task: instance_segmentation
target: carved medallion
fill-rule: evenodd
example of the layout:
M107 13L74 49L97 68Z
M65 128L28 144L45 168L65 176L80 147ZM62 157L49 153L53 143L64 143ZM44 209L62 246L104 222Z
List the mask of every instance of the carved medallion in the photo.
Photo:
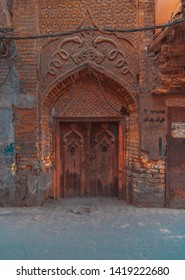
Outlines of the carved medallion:
M75 143L76 142L72 142L68 145L68 149L71 155L72 155L76 152L77 146Z
M101 145L101 150L104 152L108 151L109 146L108 142L104 140L101 144L100 147Z

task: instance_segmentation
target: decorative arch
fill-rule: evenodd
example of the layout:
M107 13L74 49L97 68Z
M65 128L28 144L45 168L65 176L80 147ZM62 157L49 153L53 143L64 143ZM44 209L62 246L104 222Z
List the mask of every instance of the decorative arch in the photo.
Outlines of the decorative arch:
M106 81L110 86L117 90L117 93L119 93L121 98L122 98L123 102L127 107L128 111L135 111L138 107L138 92L137 88L129 84L124 80L119 77L115 76L113 73L95 65L92 63L88 63L74 69L70 71L64 76L62 75L59 79L55 80L49 88L43 92L42 108L44 113L48 112L52 109L54 105L63 93L71 87L72 87L75 81L91 72L91 74L95 76L95 78L101 80L106 79Z
M139 136L136 140L137 129L138 93L134 86L130 85L124 80L116 76L111 72L93 64L94 63L88 63L69 71L66 75L62 75L59 79L55 80L49 88L43 92L41 112L41 148L42 158L48 162L47 168L53 170L54 184L54 198L60 197L62 192L63 192L63 197L68 192L64 183L64 192L57 186L61 185L61 179L62 161L60 156L62 144L64 154L62 159L67 158L64 153L69 152L74 158L76 149L81 154L83 154L82 150L84 145L81 137L79 137L78 132L74 133L73 128L68 135L67 133L65 136L76 136L77 142L72 141L69 148L61 138L61 124L67 122L75 122L79 123L80 121L95 122L102 122L103 117L106 123L108 121L117 122L117 125L119 138L114 144L114 136L112 135L105 129L94 138L95 142L98 136L103 136L101 143L101 147L94 142L96 154L104 156L104 150L113 151L108 155L118 170L114 173L110 173L109 181L118 175L118 197L123 198L123 189L125 185L125 168L126 154L129 156L126 150L126 145L129 147L132 135L134 135L134 141L139 141ZM83 77L86 81L88 87L93 78L96 83L97 87L100 86L99 81L108 88L110 88L110 96L108 96L106 102L110 102L109 106L114 105L113 98L118 98L120 101L118 111L113 113L112 107L110 109L110 114L105 114L97 116L91 115L79 118L78 114L73 116L66 114L64 115L56 113L57 108L56 104L59 104L59 107L65 105L63 97L68 91L75 94L77 87L75 87L77 82L81 82L83 85ZM83 157L81 161L78 162L78 172L81 177L74 179L83 182L84 175L82 165ZM83 185L75 190L79 194L83 194ZM100 171L101 162L97 161L94 163ZM118 162L115 164L115 151L118 151ZM129 118L124 118L129 110L130 116ZM107 177L105 176L104 184L108 184ZM102 177L97 172L97 180ZM84 106L84 108L89 106L88 101ZM109 100L109 99L112 95L113 99ZM127 137L128 141L126 142L125 137ZM123 108L123 112L119 110Z

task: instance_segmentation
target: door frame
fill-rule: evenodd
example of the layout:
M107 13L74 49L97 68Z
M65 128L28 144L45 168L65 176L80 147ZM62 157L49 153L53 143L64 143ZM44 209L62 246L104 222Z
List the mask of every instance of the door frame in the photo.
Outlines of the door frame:
M81 122L117 122L118 124L118 172L117 170L118 178L118 198L121 199L126 199L126 173L125 175L126 167L126 118L124 117L120 118L116 117L109 118L111 117L101 117L96 118L96 117L91 118L79 117L80 118L74 117L64 117L60 118L54 118L53 123L53 132L54 156L54 180L53 195L54 199L58 199L61 198L61 187L60 189L61 183L62 166L61 161L61 141L60 124L66 122L64 123Z

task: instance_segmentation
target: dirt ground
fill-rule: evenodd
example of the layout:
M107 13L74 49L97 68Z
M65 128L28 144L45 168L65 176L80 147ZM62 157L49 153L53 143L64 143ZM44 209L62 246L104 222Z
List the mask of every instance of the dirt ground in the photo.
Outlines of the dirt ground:
M107 260L116 259L141 260L146 259L150 260L155 259L159 260L164 259L171 260L169 259L181 260L185 259L185 210L142 208L137 208L129 205L117 199L107 198L73 198L50 202L41 207L25 208L0 208L0 260L10 260L21 259L25 260L36 259L42 260L52 259L66 260L101 259Z

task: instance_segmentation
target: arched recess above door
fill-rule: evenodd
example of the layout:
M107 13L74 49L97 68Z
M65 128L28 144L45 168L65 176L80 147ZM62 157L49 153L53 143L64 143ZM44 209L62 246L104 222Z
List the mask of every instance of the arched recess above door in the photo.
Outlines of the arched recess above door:
M115 76L109 72L99 68L94 65L90 64L86 64L75 69L71 72L57 80L53 86L43 93L42 109L42 113L45 115L49 114L51 116L60 117L69 115L71 116L69 112L61 112L66 109L65 107L70 105L70 102L76 103L80 104L80 98L82 103L83 107L87 108L86 104L88 107L90 102L92 106L96 106L90 110L98 109L101 105L107 108L110 114L115 115L113 114L121 115L121 111L124 106L129 112L135 111L138 107L138 93L134 88L124 81ZM97 104L93 97L93 93L97 98ZM77 95L77 91L82 91L78 97ZM80 116L79 111L77 116Z

